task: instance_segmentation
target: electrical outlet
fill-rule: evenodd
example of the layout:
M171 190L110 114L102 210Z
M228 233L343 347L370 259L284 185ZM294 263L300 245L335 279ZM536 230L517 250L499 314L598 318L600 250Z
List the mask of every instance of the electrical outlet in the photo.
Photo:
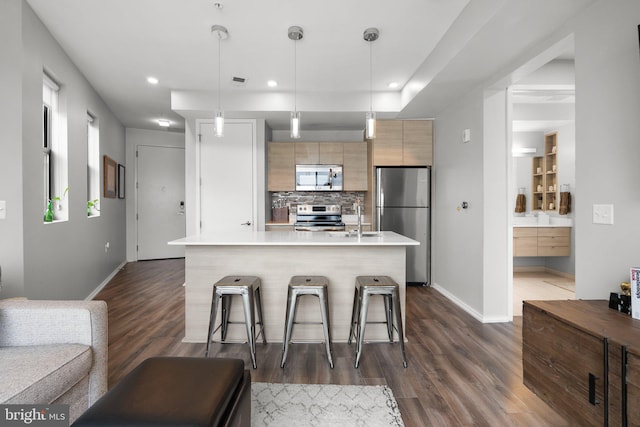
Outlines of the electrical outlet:
M109 253L108 252L110 248L110 242L106 242L105 245L105 253Z
M614 222L614 212L612 204L605 204L599 205L593 204L593 224L601 224L612 225Z

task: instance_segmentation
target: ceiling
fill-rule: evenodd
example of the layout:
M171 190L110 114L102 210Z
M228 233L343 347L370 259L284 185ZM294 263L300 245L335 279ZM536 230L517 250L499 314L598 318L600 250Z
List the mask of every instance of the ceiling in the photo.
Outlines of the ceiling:
M158 130L157 119L170 119L172 130L184 130L184 118L213 112L219 101L226 117L264 117L273 130L288 130L288 115L295 103L302 114L302 130L358 130L364 128L364 113L371 105L381 118L431 118L461 96L511 65L530 47L540 43L593 0L420 0L399 0L392 2L377 0L280 0L276 3L259 0L218 0L218 5L212 0L26 0L37 15L125 127ZM295 43L287 37L287 31L291 25L302 26L305 38ZM370 27L379 28L380 38L372 43L363 40L363 31ZM224 25L230 36L221 42L211 32L211 25ZM159 79L158 85L149 85L146 80L150 75ZM243 85L233 84L233 76L247 79ZM278 87L268 88L267 80L277 80ZM295 53L296 96L294 101L294 49ZM218 93L218 65L221 70L220 97ZM390 82L398 83L398 88L388 88Z

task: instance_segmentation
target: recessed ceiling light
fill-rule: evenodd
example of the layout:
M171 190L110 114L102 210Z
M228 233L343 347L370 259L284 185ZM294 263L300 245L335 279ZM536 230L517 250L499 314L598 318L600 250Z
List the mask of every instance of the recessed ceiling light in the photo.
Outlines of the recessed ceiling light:
M273 80L269 80L267 83L268 86L271 87L277 87L278 84L277 81Z
M389 88L394 89L399 87L399 84L396 82L390 82L388 85Z
M159 80L156 78L151 76L147 78L147 82L154 85L159 83Z
M170 121L165 119L160 119L156 121L160 127L170 127Z

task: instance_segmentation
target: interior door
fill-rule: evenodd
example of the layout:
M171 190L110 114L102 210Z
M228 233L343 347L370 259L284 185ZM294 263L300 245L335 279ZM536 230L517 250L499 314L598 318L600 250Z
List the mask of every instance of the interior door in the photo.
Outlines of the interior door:
M199 127L200 139L200 232L233 231L255 230L256 216L255 205L254 166L255 158L254 147L255 132L253 122L230 122L226 121L223 137L215 137L214 132L214 123L201 122Z
M185 155L183 147L139 146L137 157L137 219L138 241L138 260L173 258L184 257L184 246L170 246L166 242L185 237L186 233L185 210L184 202L185 198Z

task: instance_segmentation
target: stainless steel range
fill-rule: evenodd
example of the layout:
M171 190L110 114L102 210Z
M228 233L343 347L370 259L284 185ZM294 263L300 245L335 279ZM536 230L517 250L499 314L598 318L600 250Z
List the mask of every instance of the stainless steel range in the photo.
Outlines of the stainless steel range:
M341 209L341 205L298 205L296 211L297 216L294 226L296 231L341 231L345 230L345 225L342 221Z

